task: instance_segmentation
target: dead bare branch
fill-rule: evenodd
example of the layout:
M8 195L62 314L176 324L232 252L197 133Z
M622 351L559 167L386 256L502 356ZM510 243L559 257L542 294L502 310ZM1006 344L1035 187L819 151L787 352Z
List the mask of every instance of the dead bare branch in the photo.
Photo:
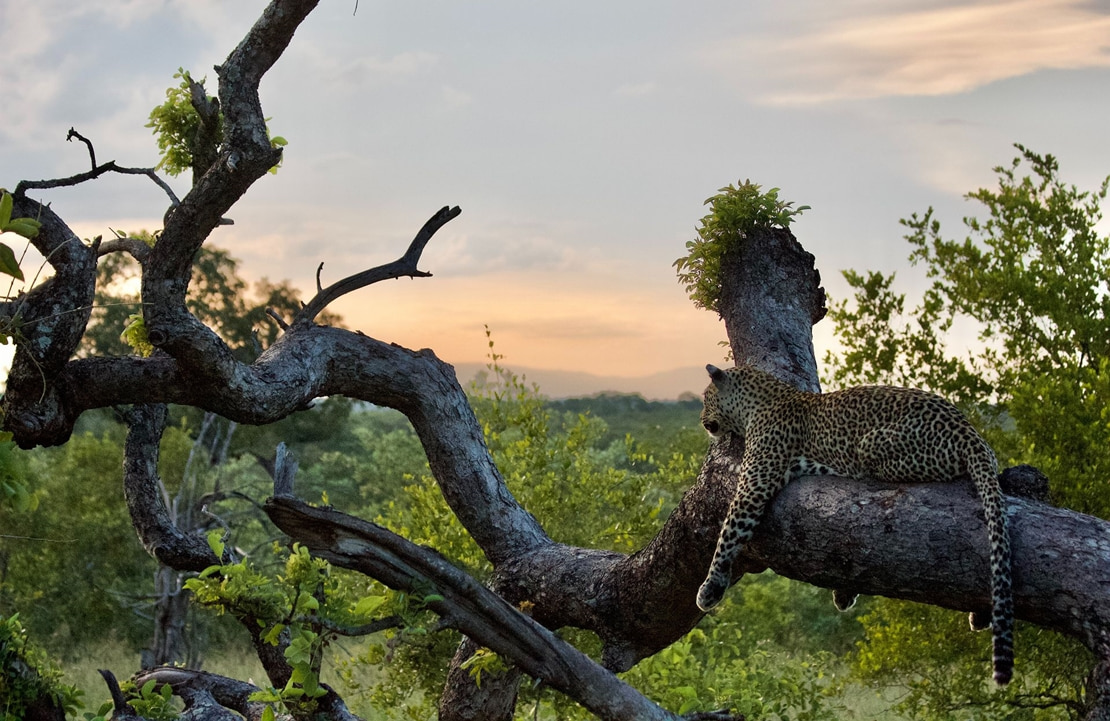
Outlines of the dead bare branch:
M110 670L101 669L97 671L102 677L108 687L113 703L113 719L140 719L134 708L128 703L124 697L118 682L114 675Z
M67 140L76 137L87 145L94 166L88 171L63 178L36 180L23 180L18 183L12 195L17 196L23 195L27 190L56 188L74 186L97 178L107 173L111 172L129 175L143 175L149 178L164 191L171 201L171 208L176 207L180 202L173 190L156 172L154 168L148 168L126 167L120 166L113 160L98 166L95 163L95 153L91 142L71 128Z
M303 307L294 320L294 324L309 324L329 304L343 295L377 282L403 277L430 277L431 273L418 270L417 265L424 248L437 230L461 213L461 208L445 206L430 218L416 235L403 256L397 260L347 277L318 292L316 296ZM319 286L319 271L322 267L322 263L317 274L317 283Z
M95 170L97 166L95 154L95 150L90 140L85 137L76 131L72 126L67 133L66 141L70 142L75 138L84 143L89 151L91 168Z

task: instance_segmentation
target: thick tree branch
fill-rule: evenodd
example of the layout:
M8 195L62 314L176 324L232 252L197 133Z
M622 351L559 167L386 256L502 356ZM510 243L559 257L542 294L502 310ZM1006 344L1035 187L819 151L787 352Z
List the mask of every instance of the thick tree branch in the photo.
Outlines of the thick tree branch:
M425 246L438 229L461 213L461 208L445 206L430 218L416 235L404 255L394 262L376 267L347 277L320 291L296 316L293 323L311 323L326 306L343 295L383 280L405 277L430 277L431 273L418 270L417 265Z
M17 347L2 403L4 412L18 408L25 425L43 431L58 424L69 424L77 417L65 418L65 403L51 393L51 381L65 366L83 336L93 305L96 265L96 244L87 247L50 208L20 195L15 195L13 215L37 218L42 225L32 244L54 269L54 275L7 305L8 320Z
M184 534L172 521L159 488L157 468L159 455L159 443L165 429L168 413L165 405L161 404L136 405L129 413L129 431L125 445L124 464L124 493L132 523L144 548L151 556L175 570L199 572L212 565L232 562L230 551L222 560L215 555L205 539L195 534Z
M267 514L280 529L332 564L364 573L396 589L421 594L434 593L442 598L428 598L427 607L441 616L444 622L513 662L530 675L573 698L604 720L640 719L644 721L681 718L656 706L577 650L516 609L430 549L420 547L376 525L329 509L317 508L287 497L275 497L266 503Z
M145 320L151 342L179 360L189 369L202 369L206 380L233 384L240 369L229 347L210 329L203 325L186 309L185 300L193 258L226 211L261 177L280 160L281 151L270 144L258 94L259 81L283 53L300 23L316 5L319 0L274 0L224 63L218 66L220 105L223 111L225 146L216 162L199 178L173 214L169 216L159 241L154 247L141 281Z
M756 229L743 237L736 247L725 253L721 263L721 293L718 306L726 328L731 349L737 364L754 365L806 391L820 391L810 329L826 315L824 290L820 286L820 275L814 266L814 257L803 248L789 230L773 229Z

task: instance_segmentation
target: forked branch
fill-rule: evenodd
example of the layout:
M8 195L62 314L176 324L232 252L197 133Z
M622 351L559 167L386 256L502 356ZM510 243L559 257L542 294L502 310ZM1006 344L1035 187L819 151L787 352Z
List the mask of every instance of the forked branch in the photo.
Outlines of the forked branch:
M118 166L114 160L97 166L93 143L72 128L67 135L66 141L76 138L87 146L92 166L89 171L62 178L38 180L20 181L15 188L14 195L19 196L30 190L74 186L97 178L109 172L131 175L144 175L148 177L166 193L171 202L171 209L177 207L180 201L170 186L156 173L154 168L137 168Z
M417 265L424 249L431 238L441 227L461 213L461 209L457 206L453 207L445 206L430 218L419 231L402 257L390 263L375 267L347 277L319 291L313 299L303 307L294 320L294 325L311 323L331 302L346 294L380 281L404 277L430 277L431 273L418 270Z

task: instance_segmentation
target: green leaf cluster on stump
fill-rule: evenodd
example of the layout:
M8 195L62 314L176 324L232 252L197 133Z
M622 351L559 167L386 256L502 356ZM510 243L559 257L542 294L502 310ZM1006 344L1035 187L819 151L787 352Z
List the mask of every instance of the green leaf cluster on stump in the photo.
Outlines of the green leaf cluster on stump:
M686 243L687 254L674 262L679 280L684 286L689 296L698 307L716 311L721 289L720 284L721 260L728 250L737 246L746 235L758 228L788 228L795 218L810 207L803 205L795 208L793 203L779 199L779 187L763 192L760 185L746 180L742 183L731 184L719 190L718 194L706 200L704 204L710 206L710 212L703 217L697 231L699 237Z

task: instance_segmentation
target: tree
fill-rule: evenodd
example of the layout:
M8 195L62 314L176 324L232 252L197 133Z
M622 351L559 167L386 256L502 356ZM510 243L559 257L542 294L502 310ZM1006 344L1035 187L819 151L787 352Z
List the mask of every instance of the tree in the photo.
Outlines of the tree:
M844 351L828 357L834 383L890 382L922 386L957 399L977 418L1003 463L1036 465L1051 479L1051 496L1058 505L1110 519L1105 480L1110 474L1110 435L1104 401L1110 388L1110 238L1097 232L1110 178L1093 191L1082 191L1061 181L1057 160L1017 145L1019 155L1007 166L997 167L998 189L980 189L965 196L981 204L988 217L962 219L968 234L962 241L945 239L932 209L904 220L913 263L922 263L933 282L916 308L906 311L906 296L895 292L893 274L844 272L855 293L852 301L835 305L832 314ZM1075 672L1076 644L1026 629L1030 642L1036 635L1039 655L1034 681L1005 697L986 698L975 684L917 685L910 706L919 710L965 705L989 710L998 707L1056 707L1078 718L1093 700L1082 675ZM931 625L909 620L928 612L906 606L892 606L876 613L866 625L885 628L882 643L869 650L860 668L873 678L887 678L907 646L946 649L935 658L916 654L917 661L938 668L966 663L967 653L923 642L922 633ZM978 328L980 345L962 357L946 347L943 335L957 322Z
M318 640L339 631L328 624L330 582L320 559L387 584L468 637L452 661L439 705L441 719L511 718L522 673L540 680L605 719L678 719L612 674L671 646L703 618L694 602L735 482L729 470L740 450L735 443L714 445L695 484L684 494L658 534L633 554L558 544L507 488L454 371L429 351L416 352L314 321L333 299L386 278L428 276L417 266L426 243L461 210L446 206L431 217L398 260L354 275L324 289L280 323L283 333L266 352L248 361L189 309L187 301L195 256L238 199L281 160L281 144L268 136L257 87L316 3L311 0L274 0L218 69L218 104L190 84L189 100L210 133L210 142L190 150L195 184L184 198L171 197L164 225L153 246L121 239L82 244L59 215L27 193L93 180L108 171L159 177L153 170L97 164L89 142L92 169L66 179L20 182L13 194L16 216L40 218L43 227L32 241L56 274L1 311L19 320L18 347L3 401L4 425L21 447L64 444L83 411L111 405L134 403L125 449L124 490L132 523L146 551L172 568L198 573L198 592L210 578L239 591L229 598L267 673L268 688L194 671L158 667L134 677L139 687L164 685L183 700L192 718L228 718L230 709L254 720L272 714L265 704L280 700L293 718L352 718L338 692L319 682ZM342 395L398 409L410 419L446 503L493 568L485 586L440 556L368 521L299 500L292 494L296 465L280 453L274 464L274 493L264 506L269 519L295 542L287 562L288 586L268 588L219 536L197 537L175 526L157 490L158 444L165 427L165 402L191 405L243 424L265 424L286 417L320 396ZM987 563L970 495L954 488L891 489L835 480L794 484L775 504L735 573L767 568L821 585L896 596L967 609L986 606ZM731 239L720 259L720 309L735 355L809 387L817 384L809 329L825 312L813 262L788 231L761 223ZM1109 605L1098 581L1110 572L1109 555L1084 543L1107 532L1095 519L1015 501L1016 564L1025 573L1017 591L1018 615L1083 638L1104 659ZM137 357L76 357L95 298L98 258L121 251L141 263L142 328L151 353ZM550 630L568 626L594 631L601 641L601 665L562 640ZM469 670L480 647L495 653L511 668L479 683ZM117 715L133 714L148 698L129 701L112 686ZM1024 546L1057 550L1061 559L1050 567ZM921 542L940 527L952 530L949 543L938 546ZM691 718L736 718L724 711L692 713ZM919 577L921 567L945 569L943 577ZM891 524L901 529L895 544L884 530ZM1077 617L1076 603L1092 611Z

